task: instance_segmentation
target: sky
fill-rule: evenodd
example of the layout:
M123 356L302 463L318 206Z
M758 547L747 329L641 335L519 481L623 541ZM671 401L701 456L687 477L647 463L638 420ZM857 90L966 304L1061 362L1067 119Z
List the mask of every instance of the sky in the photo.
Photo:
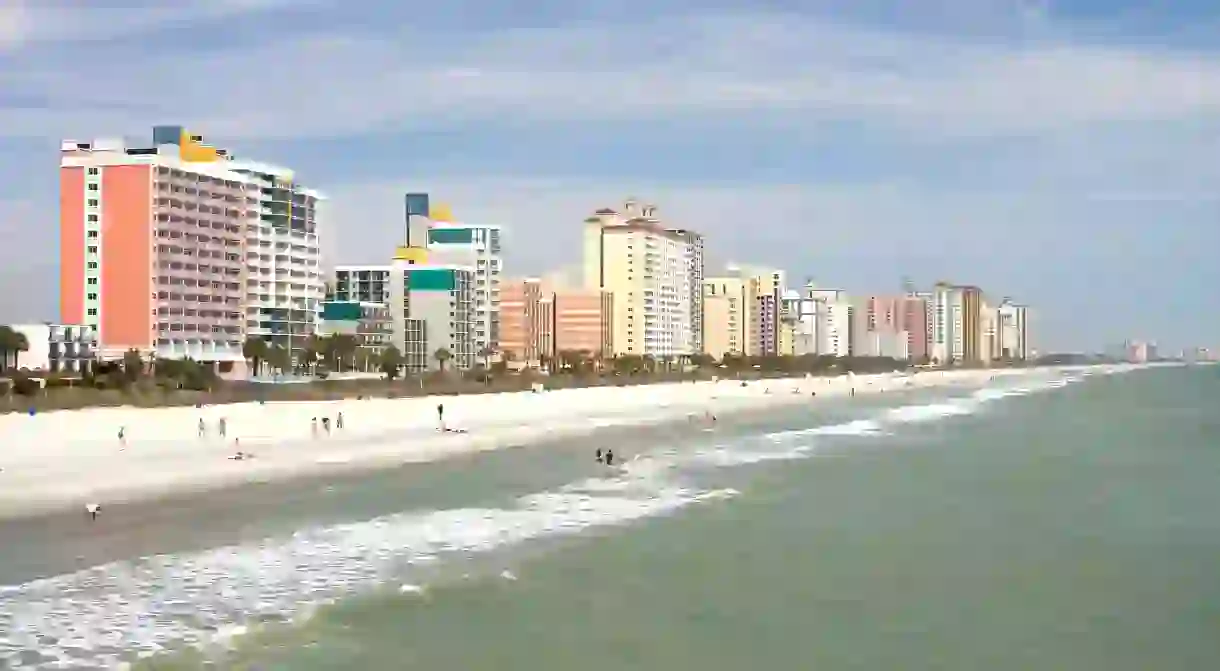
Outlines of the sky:
M402 193L426 190L464 221L505 225L508 274L536 274L578 263L580 222L592 211L632 196L655 204L668 224L706 233L710 274L728 261L784 268L792 279L864 294L900 292L903 280L968 284L1032 305L1036 344L1045 349L1096 349L1131 337L1171 347L1220 343L1220 200L1220 6L1204 1L1081 0L653 0L424 3L407 0L97 0L0 0L0 323L57 319L57 149L59 140L122 136L147 141L155 124L181 124L241 157L284 165L329 198L328 263L383 263L403 236Z

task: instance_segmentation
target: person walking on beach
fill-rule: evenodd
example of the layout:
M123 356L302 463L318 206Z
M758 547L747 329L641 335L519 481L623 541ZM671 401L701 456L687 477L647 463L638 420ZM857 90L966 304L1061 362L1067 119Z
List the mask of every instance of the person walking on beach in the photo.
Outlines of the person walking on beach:
M311 433L315 438L318 434L318 422L317 417L311 418Z
M197 431L198 433L198 437L202 438L205 437L207 431L206 424L204 418L200 417L198 421L198 427Z
M443 418L444 412L444 404L437 404L437 412L439 429L443 431L444 429L444 422Z
M223 438L227 435L227 419L223 417L219 419L218 428L219 436Z
M336 417L335 428L339 430L343 429L344 424L343 423L343 412L338 412Z
M121 446L125 446L125 427L120 427L117 434L118 441L119 441Z
M330 434L330 419L327 417L323 417L321 421L324 432L328 435Z

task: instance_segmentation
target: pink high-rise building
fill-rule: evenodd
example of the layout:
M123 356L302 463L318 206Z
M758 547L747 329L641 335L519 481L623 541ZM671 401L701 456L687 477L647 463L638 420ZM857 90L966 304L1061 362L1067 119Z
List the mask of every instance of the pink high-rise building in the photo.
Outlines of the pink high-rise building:
M613 354L612 328L613 295L605 290L556 289L537 279L505 281L501 289L501 320L500 349L514 360L527 365L536 365L544 359L554 359L562 352L582 352L590 356L609 356Z
M928 307L926 299L910 296L901 299L901 310L899 314L902 328L907 334L909 360L920 362L929 355L928 322Z

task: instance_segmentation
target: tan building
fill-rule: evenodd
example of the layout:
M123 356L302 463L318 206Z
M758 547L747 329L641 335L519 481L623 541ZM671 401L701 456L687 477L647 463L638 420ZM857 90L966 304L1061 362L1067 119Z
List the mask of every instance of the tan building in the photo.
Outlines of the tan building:
M609 356L613 351L612 319L614 302L613 294L605 291L555 287L538 279L520 279L506 281L501 288L501 350L514 361L535 368L545 360L552 360L563 351L581 352L590 357Z
M745 283L740 277L726 276L724 277L710 277L703 280L702 320L704 333L703 344L703 352L719 360L726 354L746 354L746 326L748 315Z
M657 218L655 208L628 200L619 210L601 209L586 219L583 237L583 281L585 290L603 290L613 293L612 346L614 355L682 356L693 352L695 321L692 317L691 279L696 250L692 248L693 233L666 229ZM701 271L701 237L698 263Z
M984 299L982 290L975 286L961 286L956 288L960 291L962 311L962 331L963 353L962 360L968 364L979 364L983 362L984 341L982 328L984 323L983 315L984 311Z

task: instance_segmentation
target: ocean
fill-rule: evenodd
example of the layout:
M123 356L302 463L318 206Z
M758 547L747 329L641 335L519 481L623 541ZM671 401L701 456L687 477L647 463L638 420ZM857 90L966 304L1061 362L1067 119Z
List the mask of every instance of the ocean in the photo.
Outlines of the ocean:
M611 670L816 669L1158 671L1220 668L1220 367L1151 368L1117 375L1045 370L985 384L835 399L723 418L713 426L678 422L356 476L263 485L110 509L92 526L75 513L0 522L0 661L0 669L164 669ZM625 462L621 468L602 467L591 458L596 447L612 447Z

